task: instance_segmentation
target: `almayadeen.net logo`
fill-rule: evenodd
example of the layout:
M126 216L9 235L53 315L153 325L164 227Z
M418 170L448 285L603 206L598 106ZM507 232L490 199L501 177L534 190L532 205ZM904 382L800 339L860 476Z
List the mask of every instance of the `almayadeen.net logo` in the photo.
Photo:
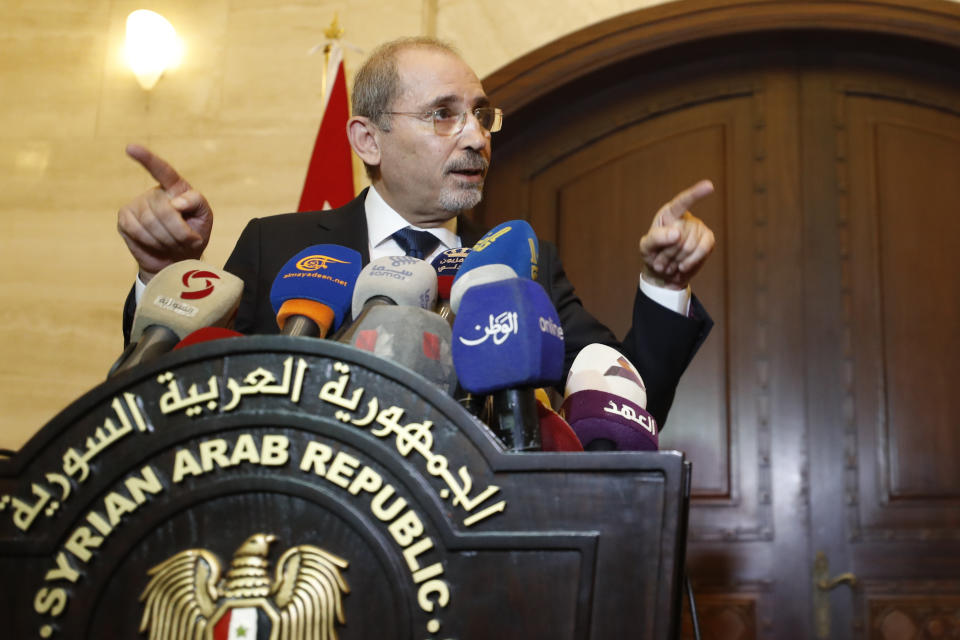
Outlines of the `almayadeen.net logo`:
M311 255L303 258L296 263L296 269L303 271L315 271L319 269L326 269L328 264L332 263L339 264L350 264L348 261L344 261L324 255Z

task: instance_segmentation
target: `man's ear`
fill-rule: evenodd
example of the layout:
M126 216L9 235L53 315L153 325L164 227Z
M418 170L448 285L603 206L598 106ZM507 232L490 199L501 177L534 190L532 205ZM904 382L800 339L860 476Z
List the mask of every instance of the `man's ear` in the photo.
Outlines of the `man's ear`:
M364 164L372 166L379 166L381 158L379 140L380 131L369 118L362 116L353 116L347 122L347 134L351 147Z

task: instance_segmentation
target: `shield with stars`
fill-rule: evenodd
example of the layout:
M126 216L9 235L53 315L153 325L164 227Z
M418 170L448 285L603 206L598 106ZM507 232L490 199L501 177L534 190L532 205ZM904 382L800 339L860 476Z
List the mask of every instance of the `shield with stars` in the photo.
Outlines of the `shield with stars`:
M212 640L273 640L272 631L276 614L263 599L258 598L251 601L240 601L229 603L223 610L219 619L212 619Z

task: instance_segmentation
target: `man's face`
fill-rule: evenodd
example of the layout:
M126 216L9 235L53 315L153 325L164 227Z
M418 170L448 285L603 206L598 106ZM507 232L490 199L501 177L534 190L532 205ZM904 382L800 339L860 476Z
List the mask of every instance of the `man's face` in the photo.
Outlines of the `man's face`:
M435 226L461 212L475 207L481 200L483 184L491 154L490 133L483 129L471 113L467 117L463 131L451 136L437 136L430 120L401 115L389 116L392 130L380 133L380 177L375 183L377 190L391 206L410 222L419 226ZM443 108L459 113L490 104L475 73L459 58L445 51L426 48L412 48L399 52L397 59L401 91L389 111L399 112L424 113Z

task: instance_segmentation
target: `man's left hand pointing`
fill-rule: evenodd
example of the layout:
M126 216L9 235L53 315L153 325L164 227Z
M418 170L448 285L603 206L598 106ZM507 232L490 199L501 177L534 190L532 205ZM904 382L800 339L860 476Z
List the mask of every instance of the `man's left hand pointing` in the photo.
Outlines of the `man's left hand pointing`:
M644 262L642 277L651 284L677 290L686 288L694 274L700 269L714 247L715 241L714 234L704 222L690 213L689 209L695 202L714 192L714 185L708 180L703 180L680 193L658 211L648 231L640 240L639 249Z

